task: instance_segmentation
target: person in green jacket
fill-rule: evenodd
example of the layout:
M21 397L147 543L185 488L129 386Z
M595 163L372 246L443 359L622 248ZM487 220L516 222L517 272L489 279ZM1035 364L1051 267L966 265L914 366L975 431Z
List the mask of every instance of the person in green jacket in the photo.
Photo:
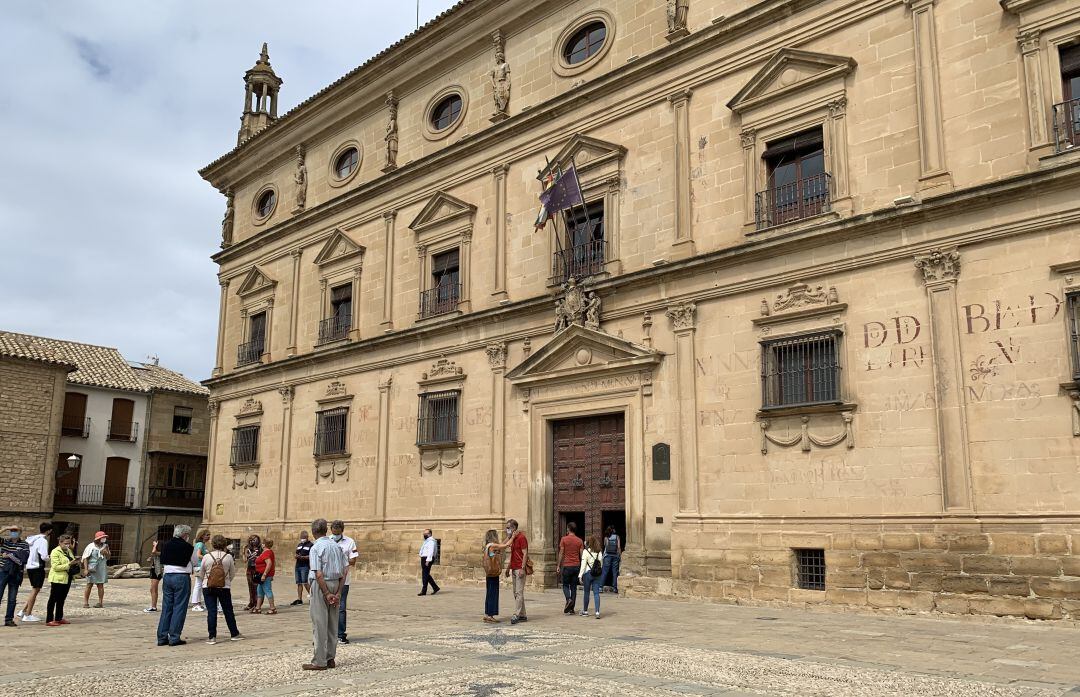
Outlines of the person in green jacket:
M70 623L63 618L65 601L71 586L72 579L79 569L79 563L72 552L73 536L65 534L60 536L57 547L53 549L50 555L50 569L48 579L50 583L50 592L47 603L47 618L46 626L54 627Z

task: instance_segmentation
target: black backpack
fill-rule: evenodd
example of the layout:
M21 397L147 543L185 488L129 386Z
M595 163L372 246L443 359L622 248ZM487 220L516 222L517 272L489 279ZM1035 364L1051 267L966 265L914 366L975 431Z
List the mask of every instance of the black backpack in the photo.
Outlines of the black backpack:
M592 577L596 578L601 576L602 572L602 565L601 558L599 553L595 553L590 550L590 553L593 554L593 561L590 568L590 573Z

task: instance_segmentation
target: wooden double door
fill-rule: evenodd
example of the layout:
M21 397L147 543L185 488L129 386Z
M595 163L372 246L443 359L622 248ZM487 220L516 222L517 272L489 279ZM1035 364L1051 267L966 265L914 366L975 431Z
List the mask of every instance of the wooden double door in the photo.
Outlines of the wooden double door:
M618 413L556 421L553 425L553 520L555 545L565 532L567 522L574 521L577 525L577 535L586 540L591 535L601 536L608 525L613 526L625 542L625 433L624 414Z

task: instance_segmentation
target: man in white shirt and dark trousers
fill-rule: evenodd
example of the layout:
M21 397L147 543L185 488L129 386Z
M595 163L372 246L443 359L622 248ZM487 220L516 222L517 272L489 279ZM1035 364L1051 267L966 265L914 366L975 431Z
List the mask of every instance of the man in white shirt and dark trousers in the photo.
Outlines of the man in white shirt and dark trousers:
M350 643L347 637L346 616L347 601L352 577L358 554L355 542L352 538L344 535L344 523L340 520L334 520L331 524L331 538L340 547L348 562L344 577L344 582L341 586L338 607L338 623L337 634L338 642L344 644Z
M49 559L49 533L52 529L52 523L44 522L39 525L39 534L30 536L26 540L30 550L30 555L25 568L31 586L31 590L24 607L16 615L24 622L40 622L39 618L35 617L32 613L37 597L44 584L46 576L46 564Z
M426 596L429 584L432 589L432 595L436 594L440 591L440 587L431 576L431 566L433 565L437 550L436 547L436 541L433 537L430 528L423 532L424 541L420 548L419 553L422 577L422 589L418 596Z

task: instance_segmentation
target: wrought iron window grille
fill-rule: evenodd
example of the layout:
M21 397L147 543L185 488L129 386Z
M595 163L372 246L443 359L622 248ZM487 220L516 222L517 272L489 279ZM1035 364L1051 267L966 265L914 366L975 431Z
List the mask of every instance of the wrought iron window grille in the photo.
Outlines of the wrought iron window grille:
M841 333L837 330L763 342L761 371L762 387L762 409L841 403L839 351Z
M824 591L826 587L826 571L825 554L823 549L794 549L796 568L796 582L798 588L808 590L819 590Z

